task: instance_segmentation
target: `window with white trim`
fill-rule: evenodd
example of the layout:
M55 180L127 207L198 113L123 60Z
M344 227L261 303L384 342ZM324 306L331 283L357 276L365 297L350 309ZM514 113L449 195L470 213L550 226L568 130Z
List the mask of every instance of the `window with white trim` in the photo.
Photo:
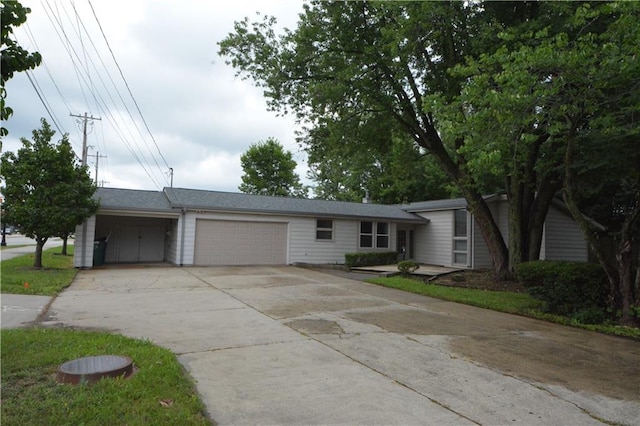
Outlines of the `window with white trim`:
M333 220L329 219L316 219L316 240L324 240L328 241L333 240Z
M359 246L361 248L389 248L389 232L390 226L388 222L382 222L360 221Z
M378 222L376 225L376 248L389 248L389 223L385 222Z
M466 210L454 210L454 226L453 249L453 263L459 265L468 265L468 235L467 212Z

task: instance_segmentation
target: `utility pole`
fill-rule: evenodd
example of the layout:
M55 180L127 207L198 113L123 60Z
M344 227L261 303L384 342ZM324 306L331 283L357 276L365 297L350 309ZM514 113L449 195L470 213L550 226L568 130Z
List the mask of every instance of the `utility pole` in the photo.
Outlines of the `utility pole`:
M87 165L87 156L88 152L87 141L87 124L88 120L101 120L101 118L90 116L89 117L85 111L84 116L78 115L70 114L70 116L79 118L83 120L83 141L81 161L81 165Z
M95 155L87 155L90 157L94 157L96 158L95 171L95 180L97 186L98 184L98 177L99 163L99 159L102 158L107 158L107 156L100 155L97 151Z
M173 173L174 171L172 167L169 168L170 174L170 187L173 188Z
M88 240L88 229L87 220L85 220L82 225L82 234L80 244L81 255L80 258L81 267L83 268L87 266L87 254L89 257L93 255L93 245L89 245ZM101 118L90 116L89 117L85 111L84 116L70 114L70 116L79 118L83 120L83 141L81 161L83 166L87 166L87 156L88 152L87 143L87 124L88 120L101 120Z

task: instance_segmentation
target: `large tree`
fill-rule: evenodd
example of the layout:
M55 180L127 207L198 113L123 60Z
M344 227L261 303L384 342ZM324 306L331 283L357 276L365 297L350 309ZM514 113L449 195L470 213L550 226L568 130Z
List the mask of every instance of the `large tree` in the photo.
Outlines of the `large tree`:
M274 19L267 18L262 22L250 23L246 20L236 23L235 32L220 43L220 53L230 58L230 63L244 76L250 77L263 88L271 108L287 112L291 110L312 128L326 120L345 122L357 116L363 124L376 114L392 117L399 128L419 147L429 153L465 199L487 244L496 274L500 277L508 276L509 266L507 247L496 222L482 196L483 186L468 164L470 159L464 149L466 137L446 132L435 108L427 102L430 95L437 95L446 102L459 95L464 78L449 72L455 65L464 63L466 58L494 52L499 45L497 34L507 26L525 24L538 13L538 5L511 3L498 5L473 2L312 2L305 6L296 30L277 37L273 30Z
M295 169L297 165L290 151L285 151L282 145L275 138L268 138L267 140L251 145L241 157L241 163L244 173L239 190L245 193L262 195L279 196L305 197L308 191L301 183Z
M99 205L92 197L96 189L88 173L87 167L78 165L74 152L65 134L57 145L51 142L55 133L45 119L41 119L41 129L33 130L32 141L25 138L21 138L22 146L16 153L6 151L1 158L1 175L5 182L6 212L8 220L19 226L26 236L35 239L36 245L33 267L42 268L42 250L49 237L71 233L76 226L95 213Z
M227 56L240 75L253 78L263 88L272 109L294 112L313 129L326 122L358 122L356 129L374 121L367 118L382 115L394 118L398 125L415 144L430 154L465 198L487 244L496 274L503 278L518 262L538 258L545 217L552 199L563 183L562 163L564 142L555 132L544 111L555 106L543 104L551 97L537 96L554 73L542 68L520 75L502 67L503 60L527 65L526 49L536 49L542 40L571 39L580 36L582 29L571 25L583 3L527 2L312 2L304 8L297 29L277 38L272 29L273 20L251 23L247 20L236 23L235 32L220 43L220 53ZM488 187L493 187L496 178L503 179L510 206L509 249L482 195ZM504 97L510 86L535 91L524 97ZM612 19L604 20L588 30L599 35Z
M448 103L434 96L430 99L452 123L449 131L455 136L463 135L471 169L505 175L510 202L510 253L513 263L537 257L543 222L550 200L561 187L567 204L609 277L612 308L621 311L624 322L629 322L632 306L639 299L633 281L637 264L633 259L633 247L638 245L640 230L640 149L638 143L640 132L637 115L640 110L640 62L637 58L640 44L640 32L637 27L640 9L637 3L614 3L580 4L568 11L562 3L554 22L562 15L563 28L554 30L552 23L533 32L504 33L505 44L492 55L486 55L452 71L465 79L460 95ZM603 229L584 217L587 212L605 227L604 232L619 241L618 249L612 250L603 243ZM607 251L617 252L617 256L609 256Z
M6 1L4 0L0 2L0 21L1 47L0 53L1 57L0 64L1 77L0 98L0 119L4 122L12 115L13 110L5 104L6 93L5 84L15 73L35 68L41 61L41 55L37 52L31 53L25 50L14 40L11 37L14 28L19 26L26 22L27 16L31 9L23 7L17 0L12 0ZM0 126L0 137L6 136L8 132L6 128Z

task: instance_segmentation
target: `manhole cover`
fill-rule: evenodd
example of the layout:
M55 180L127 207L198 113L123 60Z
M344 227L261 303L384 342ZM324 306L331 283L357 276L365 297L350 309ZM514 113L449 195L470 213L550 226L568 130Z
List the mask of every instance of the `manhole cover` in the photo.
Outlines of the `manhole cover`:
M59 366L56 377L56 380L60 383L83 384L88 384L93 383L104 377L127 377L131 375L133 371L133 362L131 358L125 356L107 355L100 355L81 358L66 362Z

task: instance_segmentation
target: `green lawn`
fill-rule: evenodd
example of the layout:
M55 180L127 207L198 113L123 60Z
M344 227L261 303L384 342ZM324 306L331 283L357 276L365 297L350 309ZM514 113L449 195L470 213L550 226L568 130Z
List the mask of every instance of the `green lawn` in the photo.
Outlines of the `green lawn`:
M594 325L590 324L582 324L575 320L542 312L543 302L536 299L525 293L520 293L501 291L493 291L443 286L435 284L426 284L421 281L402 277L390 277L386 278L372 278L367 280L369 283L402 290L409 292L493 310L527 316L555 323L572 326L608 334L632 338L640 340L640 328L618 326L613 324Z
M68 245L68 256L61 256L61 247L54 247L46 250L46 244L42 256L43 269L33 269L34 254L29 254L2 261L1 264L0 293L24 294L53 296L71 284L77 272L73 267L73 245Z
M211 424L204 412L204 408L191 381L186 376L183 369L171 352L147 342L112 334L73 330L30 328L1 330L2 347L1 381L2 385L1 424L6 425L200 425ZM127 379L104 379L92 385L57 384L54 373L60 364L81 357L108 354L130 356L139 371Z
M463 288L442 286L433 284L426 284L421 281L408 278L398 277L391 277L387 278L374 278L367 280L367 282L410 292L442 299L510 313L523 314L531 310L539 309L543 303L525 293L517 293L502 291L493 291Z

